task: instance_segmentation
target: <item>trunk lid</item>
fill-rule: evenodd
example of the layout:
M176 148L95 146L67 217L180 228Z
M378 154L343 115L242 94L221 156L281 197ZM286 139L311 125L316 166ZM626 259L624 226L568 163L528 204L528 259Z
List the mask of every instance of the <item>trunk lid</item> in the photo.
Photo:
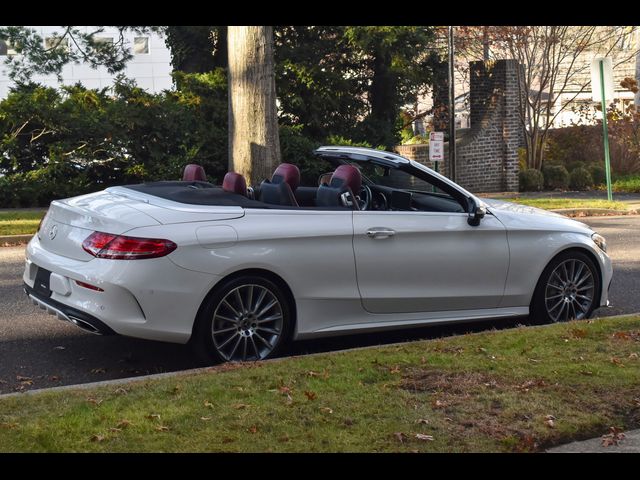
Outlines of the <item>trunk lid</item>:
M53 201L47 213L37 234L39 240L43 248L58 255L84 261L88 261L95 258L83 250L82 243L92 232L97 231L114 234L122 234L134 228L158 225L158 221L133 207L138 201L102 191L96 193L60 200Z

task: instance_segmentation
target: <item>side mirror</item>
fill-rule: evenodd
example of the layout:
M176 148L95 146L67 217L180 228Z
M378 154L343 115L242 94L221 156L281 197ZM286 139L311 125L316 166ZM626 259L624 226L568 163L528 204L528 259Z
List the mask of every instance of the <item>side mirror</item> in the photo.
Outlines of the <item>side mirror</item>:
M487 212L485 207L481 205L476 204L476 203L471 197L469 200L469 205L468 224L471 226L479 226L481 219L485 216Z

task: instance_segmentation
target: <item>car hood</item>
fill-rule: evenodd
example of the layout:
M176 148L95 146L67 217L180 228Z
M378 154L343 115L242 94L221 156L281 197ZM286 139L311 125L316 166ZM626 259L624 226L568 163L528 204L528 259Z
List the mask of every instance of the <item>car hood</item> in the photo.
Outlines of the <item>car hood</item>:
M512 227L521 228L526 227L534 229L545 229L563 231L573 231L583 233L589 233L594 232L588 225L557 213L534 207L499 200L482 198L482 200L486 205L491 213L499 219L507 228Z

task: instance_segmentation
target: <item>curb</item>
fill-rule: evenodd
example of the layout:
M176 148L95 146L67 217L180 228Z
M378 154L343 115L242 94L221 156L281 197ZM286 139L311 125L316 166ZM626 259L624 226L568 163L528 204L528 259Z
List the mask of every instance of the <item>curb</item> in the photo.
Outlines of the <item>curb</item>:
M224 362L223 364L177 371L100 381L95 382L36 389L19 392L13 392L4 394L0 394L0 400L7 398L29 395L35 395L43 393L72 390L84 390L92 388L143 382L166 378L186 376L204 373L216 373L219 371L225 371L229 364ZM295 355L275 358L258 362L247 362L247 364L280 362L288 359L304 357L305 358L312 358L316 356L340 354L347 352L371 349L375 348L401 346L414 342L424 341L424 339L419 339L408 342L399 342L381 345L373 345L336 350L325 352L319 352L302 355ZM602 319L612 319L633 316L640 316L640 312L628 313L618 315L592 318L593 320ZM526 328L544 328L546 325L532 325ZM474 335L485 332L471 332L464 335Z
M13 235L6 235L0 236L0 246L13 246L22 245L28 243L35 234Z
M636 210L621 210L598 208L569 208L565 209L553 209L549 211L567 216L574 217L606 216L616 216L637 215L640 213Z

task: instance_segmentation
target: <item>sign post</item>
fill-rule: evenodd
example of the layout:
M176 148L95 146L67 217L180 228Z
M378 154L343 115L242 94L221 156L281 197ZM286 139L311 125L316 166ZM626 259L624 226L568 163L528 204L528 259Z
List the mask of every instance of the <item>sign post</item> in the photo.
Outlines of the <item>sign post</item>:
M429 160L434 162L434 169L437 173L439 169L438 167L440 161L444 161L444 132L430 132L429 145ZM435 193L435 186L434 191Z
M597 57L592 62L592 93L593 101L601 101L603 128L603 135L607 189L608 200L612 201L611 171L610 164L610 156L608 134L606 99L613 99L613 83L612 62L611 58L605 57Z

